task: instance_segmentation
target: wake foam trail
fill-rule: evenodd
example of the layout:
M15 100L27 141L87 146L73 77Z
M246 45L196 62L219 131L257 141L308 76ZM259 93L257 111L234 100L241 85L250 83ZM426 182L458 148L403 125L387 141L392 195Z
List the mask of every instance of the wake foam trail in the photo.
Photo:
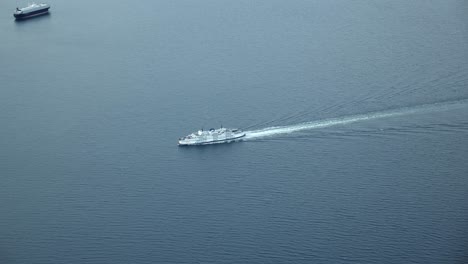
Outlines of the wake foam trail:
M421 113L427 113L431 112L449 110L467 106L468 102L468 99L438 103L428 104L412 107L408 107L390 110L350 116L338 118L334 118L302 123L288 126L278 126L265 128L257 130L247 131L246 132L245 140L250 140L258 138L276 136L274 135L288 134L300 131L322 128L338 125L343 125L356 122L391 117Z

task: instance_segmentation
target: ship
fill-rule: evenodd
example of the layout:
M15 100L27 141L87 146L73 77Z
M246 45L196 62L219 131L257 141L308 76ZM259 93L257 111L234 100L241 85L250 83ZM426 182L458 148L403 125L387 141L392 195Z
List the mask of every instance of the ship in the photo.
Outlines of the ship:
M23 19L41 15L48 13L50 6L51 5L43 3L39 4L33 3L25 7L21 8L17 7L15 12L14 13L14 17L17 19Z
M214 144L225 143L229 143L238 140L242 138L247 134L240 129L232 129L226 128L220 127L222 128L216 129L212 128L207 131L202 129L196 132L194 132L184 137L179 138L178 143L179 146L202 145Z

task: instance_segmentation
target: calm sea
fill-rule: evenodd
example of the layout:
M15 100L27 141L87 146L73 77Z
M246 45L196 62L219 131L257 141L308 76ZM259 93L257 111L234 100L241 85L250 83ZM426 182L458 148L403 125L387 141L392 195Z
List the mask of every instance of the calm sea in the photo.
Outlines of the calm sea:
M16 6L24 6L28 1L0 1L0 263L376 263L467 263L468 251L468 1L442 0L347 1L343 0L218 0L62 1L50 0L51 14L26 21L15 21L12 15ZM177 139L195 130L220 126L245 128L249 137L242 142L201 147L177 147Z

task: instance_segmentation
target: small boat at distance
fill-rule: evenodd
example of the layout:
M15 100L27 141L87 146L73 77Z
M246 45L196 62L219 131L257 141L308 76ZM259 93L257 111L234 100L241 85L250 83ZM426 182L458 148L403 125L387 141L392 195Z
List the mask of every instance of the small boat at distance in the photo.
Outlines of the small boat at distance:
M222 128L216 129L212 128L207 131L201 130L192 133L187 136L179 138L178 143L179 146L200 145L216 144L223 143L227 143L235 141L242 138L246 135L242 130L238 129L232 129L226 128L220 127Z
M41 15L48 13L50 6L49 4L43 3L39 4L33 3L25 7L21 8L17 7L14 13L14 17L17 19L23 19Z

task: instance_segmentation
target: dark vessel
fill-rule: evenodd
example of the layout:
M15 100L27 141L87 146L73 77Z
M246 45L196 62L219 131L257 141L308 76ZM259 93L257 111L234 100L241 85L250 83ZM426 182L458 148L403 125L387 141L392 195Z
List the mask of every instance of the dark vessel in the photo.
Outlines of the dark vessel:
M33 3L26 7L20 8L16 8L16 10L13 16L17 19L21 19L28 18L41 15L48 13L50 6L51 5L43 3L39 4Z

